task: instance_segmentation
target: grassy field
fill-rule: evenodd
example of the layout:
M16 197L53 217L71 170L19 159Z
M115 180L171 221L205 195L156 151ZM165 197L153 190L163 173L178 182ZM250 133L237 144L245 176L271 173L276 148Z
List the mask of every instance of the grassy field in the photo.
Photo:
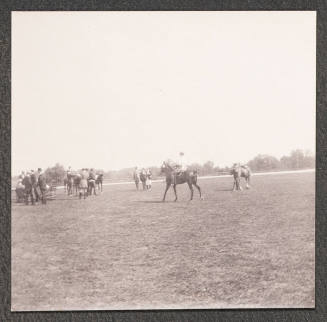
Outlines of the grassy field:
M231 192L232 178L207 179L198 181L204 193L204 200L200 201L196 190L193 202L188 202L189 194L187 185L178 186L179 202L173 203L173 190L168 192L166 204L160 202L164 189L164 183L155 183L151 192L136 191L134 185L105 186L102 194L82 200L64 195L63 191L58 191L57 198L46 205L28 206L12 203L12 310L51 310L191 308L314 307L314 226L315 182L314 173L302 173L253 177L253 189L240 192Z

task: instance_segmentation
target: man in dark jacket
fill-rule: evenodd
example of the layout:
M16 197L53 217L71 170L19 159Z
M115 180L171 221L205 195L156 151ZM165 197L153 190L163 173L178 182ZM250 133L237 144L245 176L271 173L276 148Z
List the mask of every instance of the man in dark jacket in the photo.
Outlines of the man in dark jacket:
M36 173L35 174L34 170L31 170L31 177L30 175L32 187L32 191L35 197L35 201L38 202L40 198L37 187L38 183L38 177Z
M43 173L41 168L38 168L38 184L41 192L41 196L42 204L46 204L46 197L47 187L45 174Z
M29 197L31 200L32 205L34 205L35 204L33 192L33 188L30 175L28 172L24 177L22 183L25 187L25 204L28 205L29 201Z
M92 190L94 193L95 196L96 194L96 187L95 183L96 179L96 175L94 169L91 169L89 174L88 181L88 194L91 195L92 195Z

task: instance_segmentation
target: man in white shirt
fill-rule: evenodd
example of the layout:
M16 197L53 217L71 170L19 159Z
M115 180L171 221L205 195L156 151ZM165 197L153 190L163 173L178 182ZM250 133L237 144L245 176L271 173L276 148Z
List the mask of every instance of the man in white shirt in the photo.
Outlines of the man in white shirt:
M187 165L185 159L184 153L180 151L178 160L175 165L174 180L175 185L176 183L177 176L183 175L181 174L187 170Z
M178 160L176 164L176 168L180 171L177 172L182 172L187 170L187 165L185 159L185 157L183 152L181 152L180 151Z

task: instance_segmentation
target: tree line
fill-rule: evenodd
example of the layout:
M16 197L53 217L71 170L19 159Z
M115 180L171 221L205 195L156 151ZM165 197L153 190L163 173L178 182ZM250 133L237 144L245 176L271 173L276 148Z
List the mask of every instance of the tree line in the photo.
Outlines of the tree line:
M259 154L247 163L247 164L253 172L270 171L289 170L306 169L315 167L315 156L309 151L305 151L299 149L292 151L290 155L284 156L279 159L273 156L266 154ZM202 164L194 163L189 165L190 169L196 169L200 176L229 174L230 170L230 167L223 167L215 166L214 162L208 161ZM134 169L135 168L124 168L124 169L113 171L104 171L101 169L97 169L96 171L104 174L104 179L107 180L116 182L121 181L131 181ZM45 172L47 180L52 183L61 184L66 176L66 169L61 164L57 163L55 166L47 168ZM153 175L153 179L161 177L160 168L155 166L149 167Z

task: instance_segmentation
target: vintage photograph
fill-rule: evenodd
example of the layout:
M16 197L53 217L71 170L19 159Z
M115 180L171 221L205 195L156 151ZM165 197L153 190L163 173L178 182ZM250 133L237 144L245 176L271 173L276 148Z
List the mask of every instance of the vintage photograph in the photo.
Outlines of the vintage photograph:
M176 309L302 308L315 308L315 195L316 71L316 11L226 11L68 12L14 11L12 15L12 92L11 303L11 311L124 310Z

